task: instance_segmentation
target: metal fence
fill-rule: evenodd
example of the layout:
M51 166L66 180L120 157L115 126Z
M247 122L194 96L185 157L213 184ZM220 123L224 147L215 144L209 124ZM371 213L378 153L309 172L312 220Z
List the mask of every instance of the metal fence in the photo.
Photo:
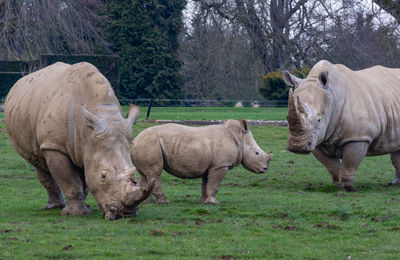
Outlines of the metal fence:
M288 107L288 100L208 100L186 99L155 99L141 98L139 99L119 99L121 105L127 105L131 103L141 106L166 107Z

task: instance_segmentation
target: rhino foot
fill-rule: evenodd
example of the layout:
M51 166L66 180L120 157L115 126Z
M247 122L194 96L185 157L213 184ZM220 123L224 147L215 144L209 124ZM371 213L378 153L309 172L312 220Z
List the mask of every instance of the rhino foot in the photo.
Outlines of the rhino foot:
M400 182L396 180L395 180L392 182L388 183L388 186L395 186L400 185Z
M347 191L348 192L353 192L358 191L351 185L341 185L343 189Z
M156 203L159 204L168 204L171 202L165 197L163 198L157 198Z
M63 201L59 201L55 202L48 202L47 206L45 207L46 211L48 209L60 209L65 207L65 202Z
M203 203L208 204L212 204L216 205L221 203L217 201L216 198L206 198L203 202Z
M64 208L61 213L63 215L81 215L81 216L90 214L91 213L87 206L83 203L83 204L72 203L67 203L67 204Z

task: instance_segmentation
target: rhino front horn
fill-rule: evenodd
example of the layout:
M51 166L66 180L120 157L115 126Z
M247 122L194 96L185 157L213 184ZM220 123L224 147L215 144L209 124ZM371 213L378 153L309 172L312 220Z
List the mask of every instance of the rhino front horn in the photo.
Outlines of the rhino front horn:
M289 96L288 103L289 107L288 112L288 117L287 117L289 125L289 129L292 134L297 133L301 133L304 129L301 121L298 115L298 112L296 108L296 103L294 97L294 93L292 89L290 89L289 92Z

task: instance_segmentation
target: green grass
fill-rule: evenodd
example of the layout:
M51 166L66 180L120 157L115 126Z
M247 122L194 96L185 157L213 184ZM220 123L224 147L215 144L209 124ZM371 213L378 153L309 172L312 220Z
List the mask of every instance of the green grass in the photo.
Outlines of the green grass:
M0 258L5 259L218 259L344 259L350 256L354 259L398 259L400 254L399 238L400 234L400 187L389 187L385 185L393 179L394 173L389 156L369 157L361 165L356 175L355 184L357 192L347 193L330 184L331 178L325 169L311 156L293 154L286 151L287 128L271 127L251 127L256 140L264 150L275 152L270 170L266 174L256 175L238 167L230 171L222 182L217 198L221 205L200 205L201 180L182 180L165 173L162 177L164 192L172 203L168 205L143 204L137 217L109 222L104 219L90 195L87 202L91 206L92 214L85 217L68 217L60 215L60 210L43 210L47 200L46 193L35 176L34 169L13 150L6 136L4 122L0 123ZM152 124L136 123L133 130L135 135Z
M255 108L215 107L152 107L150 113L150 119L159 120L218 120L237 119L268 120L286 120L287 112L287 108L269 108L265 107ZM141 107L141 114L139 120L146 119L147 107ZM129 107L126 106L122 107L126 116Z

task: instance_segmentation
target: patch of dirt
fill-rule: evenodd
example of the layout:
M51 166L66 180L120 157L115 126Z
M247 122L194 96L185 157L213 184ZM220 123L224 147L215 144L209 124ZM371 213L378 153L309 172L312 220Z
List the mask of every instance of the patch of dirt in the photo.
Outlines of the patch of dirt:
M284 226L280 225L274 225L273 228L282 229L290 231L294 231L298 229L297 228L296 226L288 225Z
M331 224L327 222L322 222L317 224L316 224L312 227L315 228L319 229L323 228L335 230L339 230L343 229L339 226L334 224Z
M288 217L288 214L287 213L279 212L281 213L277 213L276 217L279 218L283 218L281 219L286 218Z
M73 249L73 247L70 243L70 245L65 246L61 249L64 250L68 250Z
M160 236L164 234L164 232L159 230L151 230L150 229L149 234L155 236Z
M214 258L220 259L229 260L233 260L234 258L230 255L227 255L223 256L218 256Z

